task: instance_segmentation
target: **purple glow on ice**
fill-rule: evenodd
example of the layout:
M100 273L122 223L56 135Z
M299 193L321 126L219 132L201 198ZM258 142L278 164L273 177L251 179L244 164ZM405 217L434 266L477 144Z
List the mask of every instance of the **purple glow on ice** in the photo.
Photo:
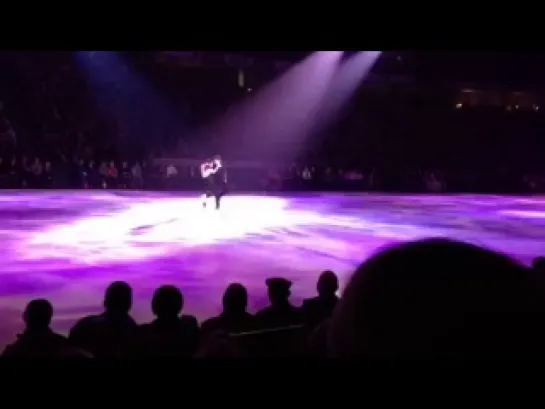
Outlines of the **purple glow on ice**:
M295 303L314 294L317 276L324 268L338 272L343 285L356 265L383 246L401 241L431 236L445 236L472 242L505 252L528 264L534 256L545 254L545 198L531 198L476 195L410 196L362 194L313 194L289 196L227 196L219 213L212 208L202 209L198 195L182 195L142 192L69 191L57 192L9 191L0 193L0 239L2 243L2 262L0 269L0 349L21 327L21 310L29 299L39 297L52 299L55 309L54 328L65 332L77 317L100 310L104 288L113 280L126 280L135 290L133 314L138 321L151 320L150 301L152 293L160 284L177 284L185 294L187 311L201 319L217 313L221 307L221 295L227 284L237 280L247 286L250 294L250 308L254 310L266 304L265 277L282 274L292 280Z
M224 207L219 212L209 206L204 210L197 198L156 198L148 200L143 203L130 204L125 208L107 214L98 214L53 226L35 234L21 245L20 252L26 260L37 260L51 258L66 258L74 263L97 264L108 261L147 259L166 254L171 254L185 247L210 244L224 240L242 238L248 235L255 234L272 227L292 224L297 221L285 211L286 201L279 198L266 197L262 198L234 197L226 201Z

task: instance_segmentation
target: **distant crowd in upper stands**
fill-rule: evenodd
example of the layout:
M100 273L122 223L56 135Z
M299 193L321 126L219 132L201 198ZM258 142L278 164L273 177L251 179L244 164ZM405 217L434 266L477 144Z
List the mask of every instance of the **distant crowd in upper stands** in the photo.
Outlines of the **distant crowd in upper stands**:
M211 153L206 148L208 141L194 140L188 130L205 124L248 93L237 81L237 71L231 67L183 66L158 62L150 58L127 59L122 70L138 70L169 103L170 109L156 110L157 101L143 101L121 91L122 84L107 76L101 81L90 79L81 60L70 52L2 52L0 59L0 187L113 188L193 189L198 175L194 166L163 162L159 165L154 159L169 156L200 160ZM230 168L233 190L319 189L424 192L504 192L521 193L545 191L545 174L540 139L545 130L542 111L534 109L506 109L502 107L466 107L456 102L456 93L446 87L365 83L339 121L307 146L293 166L265 166L257 172ZM240 159L223 155L227 163Z

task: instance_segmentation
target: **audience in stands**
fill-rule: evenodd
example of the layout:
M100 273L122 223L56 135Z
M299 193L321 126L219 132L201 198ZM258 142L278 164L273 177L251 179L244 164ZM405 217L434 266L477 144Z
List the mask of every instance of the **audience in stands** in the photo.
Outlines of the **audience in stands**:
M256 184L269 190L294 189L331 189L438 192L515 192L536 193L545 191L545 180L539 135L544 131L542 113L536 101L518 105L490 106L479 99L479 105L457 101L449 87L419 87L419 81L392 81L384 74L362 84L355 94L351 106L337 126L333 127L310 147L298 165L283 170L276 166L264 169ZM199 69L177 64L167 58L154 59L152 55L119 55L119 61L132 61L117 68L124 72L130 68L153 83L157 94L163 96L181 114L170 117L144 99L127 107L125 101L134 99L130 90L106 80L90 81L82 67L82 56L69 52L3 52L0 56L0 151L5 166L12 157L30 156L39 158L38 162L50 161L55 175L53 185L34 180L41 172L37 163L23 161L8 184L5 171L14 172L13 167L0 168L0 187L86 187L101 188L105 178L108 187L125 186L112 168L101 177L91 172L88 179L62 183L56 169L63 164L62 156L82 158L86 164L93 160L129 159L130 167L152 152L192 159L200 159L203 147L213 144L199 133L185 132L193 125L205 124L248 93L233 80L231 67L199 65ZM149 173L142 164L142 172L132 168L133 188L142 188L146 179L149 187L160 188L161 178L149 177ZM181 189L191 189L193 185L179 175L191 173L177 165L179 177L164 184ZM105 112L97 101L97 92L106 98L101 104L118 108ZM90 53L87 62L94 64L100 57ZM268 80L255 73L253 81L263 82ZM192 139L192 134L199 134L199 140Z
M187 358L258 357L314 357L392 359L542 358L545 340L545 259L539 256L529 269L500 254L464 243L441 239L433 239L399 245L374 255L356 270L339 298L339 281L332 271L324 271L317 282L318 296L305 300L300 308L290 302L292 282L282 277L266 280L270 305L253 315L247 311L248 294L243 284L231 283L223 295L223 312L199 325L195 317L183 314L184 297L177 287L166 285L157 289L150 304L156 320L139 326L131 317L132 289L126 282L113 282L105 292L103 313L81 318L65 337L50 329L54 308L46 299L31 300L23 314L25 330L1 355L5 358L117 358L134 356ZM542 114L534 107L529 110L507 107L455 107L439 87L404 86L387 81L359 91L341 124L326 132L301 162L285 168L265 164L259 173L230 168L230 182L242 189L291 190L395 191L422 192L536 193L545 191L541 134L544 130ZM0 153L0 188L193 189L201 183L196 166L171 164L162 170L149 156L151 152L178 153L173 147L184 146L183 153L173 155L195 160L203 156L196 147L206 146L210 141L190 140L191 132L183 133L179 121L153 116L145 105L129 118L120 116L111 121L97 107L94 95L71 53L0 53ZM157 79L170 99L192 112L190 123L204 124L214 112L221 112L246 91L234 82L231 70L186 70L174 65L157 67ZM109 102L115 105L119 88L103 87L112 94Z

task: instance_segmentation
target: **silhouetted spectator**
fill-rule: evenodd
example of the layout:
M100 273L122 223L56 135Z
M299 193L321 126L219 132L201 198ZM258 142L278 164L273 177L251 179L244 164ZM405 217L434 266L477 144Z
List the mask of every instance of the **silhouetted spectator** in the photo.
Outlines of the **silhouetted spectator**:
M105 189L108 187L108 183L109 173L108 175L109 170L109 166L107 162L106 161L102 161L99 166L98 169L98 173L100 177L100 183L102 188Z
M9 187L8 181L8 177L9 167L2 157L0 157L0 188L5 188Z
M329 328L329 320L325 320L320 324L316 326L310 334L308 340L307 356L318 358L322 358L327 356L327 339Z
M128 163L129 162L123 161L121 167L121 169L119 177L119 182L118 187L121 189L126 189L130 187L131 185L131 170Z
M338 291L339 285L337 276L333 272L328 270L323 272L320 276L317 283L317 288L318 296L316 297L304 300L302 306L303 319L306 325L312 328L318 325L326 319L330 317L338 301L336 293Z
M544 272L545 274L545 257L538 257L536 258L535 258L532 264L533 269L538 272L543 274Z
M106 179L107 187L110 188L116 188L118 183L119 172L115 164L115 161L110 161L107 166L107 172Z
M255 320L254 316L247 312L248 298L248 294L246 289L242 284L236 283L232 283L227 288L224 293L222 302L223 306L223 311L219 316L210 318L202 323L201 329L204 336L217 331L222 331L226 333L238 333L250 331L255 328Z
M42 163L38 157L31 160L24 158L23 167L24 179L25 183L25 187L34 188L41 188L41 179L43 171Z
M333 357L350 358L399 359L444 358L451 359L484 358L543 358L545 354L545 340L543 324L545 320L545 301L543 287L543 277L503 255L468 244L441 239L433 239L404 244L377 254L358 268L347 286L331 320L328 338L328 350Z
M40 185L45 188L53 188L55 183L54 182L54 176L51 162L50 161L46 161L44 165L43 173L42 173Z
M142 189L143 185L143 171L141 166L139 162L135 162L131 169L131 173L132 179L131 187L134 189Z
M86 175L85 176L87 182L86 185L87 187L92 189L101 188L101 182L102 184L101 176L98 170L97 170L95 162L92 160L90 160L87 165L85 171Z
M88 168L83 159L79 159L76 157L74 157L71 163L73 172L72 179L73 186L78 188L89 189L90 187Z
M290 290L292 284L289 280L282 278L270 278L265 281L268 288L268 294L270 302L270 306L258 311L255 316L257 323L260 328L277 328L301 324L302 320L300 310L289 302Z
M21 171L21 186L24 187L31 187L32 175L31 167L29 158L27 156L23 156L21 160L20 173Z
M8 180L8 188L17 189L21 187L22 172L22 168L18 162L17 157L12 157L7 170Z
M209 336L205 339L203 341L195 355L196 358L239 358L243 356L234 339L224 332L222 331L217 331L209 334Z
M31 301L26 307L23 315L23 319L26 325L25 331L18 337L17 341L7 347L3 354L4 357L23 358L50 358L59 357L70 348L67 338L51 330L50 325L53 315L53 308L49 301L42 299L37 299Z
M169 285L165 285L157 289L152 300L152 311L157 318L150 323L144 324L139 328L138 335L138 350L140 354L151 356L178 357L192 357L196 352L199 342L199 327L195 316L185 315L180 316L183 309L184 302L183 295L177 287Z
M78 321L70 331L69 338L72 344L92 353L96 357L115 357L128 355L131 351L131 347L137 330L137 324L129 314L132 304L132 289L127 283L118 281L110 284L105 293L104 304L104 312L99 315L93 315L85 317Z

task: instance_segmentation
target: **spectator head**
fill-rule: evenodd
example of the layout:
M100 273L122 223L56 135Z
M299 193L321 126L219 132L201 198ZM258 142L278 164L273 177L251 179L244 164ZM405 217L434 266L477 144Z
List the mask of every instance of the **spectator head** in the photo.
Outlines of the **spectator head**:
M158 318L177 318L182 311L184 303L183 295L177 287L170 285L165 285L158 288L155 292L152 299L152 313Z
M115 315L123 315L128 314L132 306L132 288L126 282L118 281L110 284L106 290L104 300L104 306L106 311Z
M338 278L334 272L329 270L325 270L327 271L322 272L318 280L317 285L317 291L320 297L331 297L335 296L339 288Z
M248 302L248 295L247 290L242 284L238 283L231 283L226 289L223 295L222 303L224 312L229 313L242 313L246 311Z
M545 317L543 290L539 275L503 255L468 244L442 239L431 239L404 244L379 253L361 265L353 275L332 318L328 336L328 352L335 357L390 358L504 358L542 355L544 340L542 327Z
M53 308L50 302L44 299L36 299L29 302L26 307L23 314L23 319L26 325L27 331L43 331L49 329L53 315Z
M291 293L290 289L292 284L292 282L284 278L277 277L275 278L270 278L266 280L266 284L268 289L268 293L269 299L272 305L286 303L288 300Z

